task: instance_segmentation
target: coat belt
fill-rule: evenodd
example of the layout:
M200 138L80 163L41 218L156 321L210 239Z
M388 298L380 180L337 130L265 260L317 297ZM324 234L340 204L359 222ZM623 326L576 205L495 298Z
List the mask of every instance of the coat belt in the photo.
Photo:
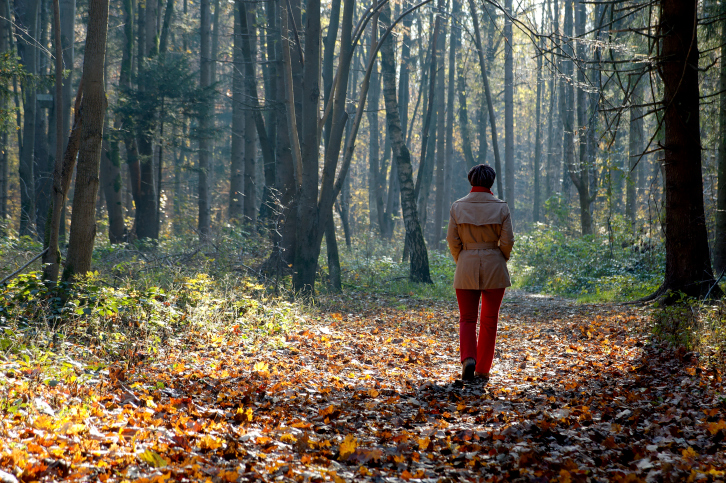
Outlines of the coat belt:
M463 250L468 250L489 249L494 249L499 247L498 241L494 242L470 243L463 243Z

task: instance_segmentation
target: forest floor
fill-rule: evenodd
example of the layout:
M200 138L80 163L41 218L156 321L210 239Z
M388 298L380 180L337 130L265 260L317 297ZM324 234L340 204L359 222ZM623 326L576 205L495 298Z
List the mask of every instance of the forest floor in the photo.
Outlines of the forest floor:
M560 299L511 291L504 297L493 376L489 382L462 383L459 378L457 313L455 302L427 301L410 297L382 298L360 293L323 299L313 315L295 325L286 335L284 344L270 344L262 338L247 340L235 329L215 334L190 331L166 341L162 353L94 371L77 366L78 380L43 380L42 368L19 358L0 358L0 374L10 386L27 394L24 409L0 418L0 482L70 479L90 481L354 481L724 481L726 466L726 389L721 374L700 364L698 355L672 349L652 338L648 308L607 304L583 305Z

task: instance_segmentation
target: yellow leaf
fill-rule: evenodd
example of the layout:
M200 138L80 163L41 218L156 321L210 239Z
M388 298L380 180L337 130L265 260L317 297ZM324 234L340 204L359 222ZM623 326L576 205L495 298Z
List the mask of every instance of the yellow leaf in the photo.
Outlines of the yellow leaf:
M418 440L419 450L422 451L426 451L430 443L430 439L428 438L419 438Z
M559 478L560 483L571 483L572 479L570 473L566 470L561 468Z
M719 420L721 421L708 423L708 428L711 434L714 435L720 430L724 430L726 433L726 421L722 420Z
M284 443L288 443L291 444L296 442L298 440L293 435L289 433L285 433L280 437L280 441Z
M200 448L210 450L215 450L222 446L222 442L210 435L206 435L200 439Z
M356 450L357 446L357 439L352 435L350 434L345 437L344 441L340 444L340 457L343 459L347 459L347 457L351 455Z
M148 464L153 467L156 468L164 467L168 465L168 461L156 452L150 449L146 449L146 450L138 455L140 459Z
M252 408L247 408L246 412L245 412L248 422L251 422L253 418L253 412Z
M693 448L689 446L688 448L682 451L682 454L684 458L694 458L698 455L697 454Z
M368 395L373 398L374 398L378 397L380 393L375 389L371 389L368 391Z

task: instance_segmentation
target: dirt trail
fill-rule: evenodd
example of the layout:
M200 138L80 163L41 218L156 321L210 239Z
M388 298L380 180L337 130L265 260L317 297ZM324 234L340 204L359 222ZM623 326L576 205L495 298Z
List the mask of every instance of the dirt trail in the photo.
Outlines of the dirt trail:
M21 421L3 420L0 448L0 468L29 480L71 479L119 481L123 479L242 481L471 481L475 480L532 481L723 481L725 468L726 396L721 376L700 367L696 357L649 341L646 309L608 305L584 305L514 291L505 296L492 380L464 385L455 379L459 374L456 306L401 298L396 306L362 295L345 310L326 311L288 335L286 344L276 349L244 343L232 333L214 338L191 335L184 345L170 345L162 360L102 376L101 384L73 397L66 386L37 387L38 398L51 403L45 414L37 408ZM29 455L23 460L12 443L26 444ZM95 399L84 407L82 397Z

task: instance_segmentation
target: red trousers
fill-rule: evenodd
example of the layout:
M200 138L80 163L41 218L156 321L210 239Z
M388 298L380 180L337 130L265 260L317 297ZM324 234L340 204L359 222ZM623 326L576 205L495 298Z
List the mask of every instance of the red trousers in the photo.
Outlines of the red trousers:
M505 291L504 287L499 289L477 290L455 289L460 313L460 350L461 362L468 358L476 359L476 372L486 374L490 372L492 364L496 339L499 311ZM481 309L479 335L477 340L477 320L480 297L481 299Z

